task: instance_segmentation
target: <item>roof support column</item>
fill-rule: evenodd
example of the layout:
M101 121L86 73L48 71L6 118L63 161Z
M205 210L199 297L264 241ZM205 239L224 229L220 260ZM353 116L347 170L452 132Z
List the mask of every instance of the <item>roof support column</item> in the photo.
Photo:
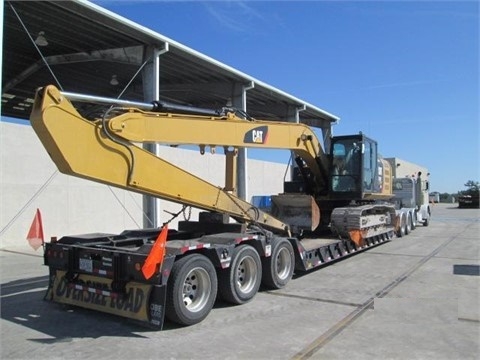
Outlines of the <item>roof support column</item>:
M160 99L160 56L168 51L168 43L166 43L163 49L148 47L145 50L145 58L150 59L145 66L142 72L143 87L144 95L144 101L150 102L151 101ZM160 199L151 196L143 195L143 228L157 228L161 222L160 213ZM144 144L142 148L158 156L160 149L158 144Z
M321 128L322 132L323 142L325 149L324 147L324 152L328 154L330 151L331 141L331 137L333 136L331 123L329 126L326 126Z
M300 112L306 110L306 105L304 104L302 105L296 105L294 106L290 105L287 110L287 119L289 122L300 123ZM292 160L290 167L290 180L293 180L294 168L297 164L293 161ZM294 154L292 150L291 155L293 159Z
M305 111L306 109L306 105L304 104L302 105L294 105L296 106L291 105L288 107L287 114L287 118L289 122L300 123L300 115L299 115L301 111Z
M243 200L248 201L248 173L247 160L248 156L246 148L238 148L237 169L237 196ZM247 91L254 88L255 84L253 81L246 84L235 84L233 90L232 103L233 107L238 108L246 112L247 110Z

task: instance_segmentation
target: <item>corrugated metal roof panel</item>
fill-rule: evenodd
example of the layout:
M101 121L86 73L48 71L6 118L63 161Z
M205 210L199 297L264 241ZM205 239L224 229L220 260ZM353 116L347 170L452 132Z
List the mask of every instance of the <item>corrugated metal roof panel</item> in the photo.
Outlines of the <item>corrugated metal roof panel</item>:
M168 42L168 52L161 55L160 82L161 99L202 107L223 107L231 96L234 84L255 83L255 87L247 92L247 110L252 117L273 120L285 120L290 107L301 107L306 110L300 112L300 121L312 126L325 127L338 120L336 116L196 51L177 42L87 1L24 1L4 2L4 23L2 85L2 115L27 119L29 115L29 99L33 98L36 88L53 83L67 91L109 97L117 97L125 85L130 84L121 98L132 100L150 100L144 98L142 76L138 73L145 60L144 48L148 46L164 48ZM49 46L36 47L33 42L40 31L44 31ZM117 86L110 85L111 76L115 74L119 82Z

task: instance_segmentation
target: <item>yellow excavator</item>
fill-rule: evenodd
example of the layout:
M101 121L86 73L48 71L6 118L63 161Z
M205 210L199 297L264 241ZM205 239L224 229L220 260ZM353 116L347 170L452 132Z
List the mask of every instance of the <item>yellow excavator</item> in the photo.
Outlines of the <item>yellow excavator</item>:
M143 276L141 269L161 229L126 230L120 234L89 234L65 237L45 245L45 264L50 268L50 283L47 297L55 301L116 314L145 322L161 328L165 318L184 325L191 325L204 319L210 311L217 296L231 303L240 304L252 300L261 284L274 289L284 287L295 272L306 271L392 239L397 227L395 208L388 202L392 197L392 178L390 165L379 156L376 142L362 134L332 137L329 152L324 151L313 129L303 124L251 119L246 113L229 108L210 110L169 104L157 101L150 104L115 100L63 92L51 85L38 90L30 119L33 128L58 169L64 173L204 210L197 221L179 221L178 230L168 230L165 255L154 276L148 279ZM237 149L242 148L269 148L290 150L295 160L292 180L284 182L284 193L271 195L272 206L267 211L235 196L235 165ZM214 185L140 147L146 143L158 143L172 146L197 145L202 153L207 149L223 148L227 163L224 188ZM80 114L74 106L75 101L87 101L112 105L98 118L88 118Z

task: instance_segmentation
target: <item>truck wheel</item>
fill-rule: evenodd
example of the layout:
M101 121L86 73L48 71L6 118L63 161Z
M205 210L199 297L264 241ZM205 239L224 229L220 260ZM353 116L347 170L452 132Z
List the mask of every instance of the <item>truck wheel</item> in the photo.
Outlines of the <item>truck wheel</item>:
M407 214L407 219L405 229L405 235L408 235L411 231L412 230L411 226L412 222L412 218L410 213Z
M411 224L411 229L414 230L415 230L415 229L417 225L417 211L414 211Z
M291 280L294 270L295 258L292 245L286 238L279 238L273 245L272 255L264 259L263 264L263 276L262 281L265 286L272 289L279 289L284 287Z
M257 293L261 282L262 272L260 256L254 248L248 245L241 245L234 249L230 267L219 272L219 294L222 299L233 304L242 304L251 300Z
M423 226L428 226L429 224L429 217L425 218L424 223L423 221Z
M399 229L397 231L397 237L401 237L405 236L406 232L406 220L404 216L402 216L401 219L401 221Z
M169 320L182 325L192 325L201 322L210 312L216 299L217 289L217 278L215 268L209 259L203 255L199 254L192 254L180 259L173 265L167 287L166 316Z

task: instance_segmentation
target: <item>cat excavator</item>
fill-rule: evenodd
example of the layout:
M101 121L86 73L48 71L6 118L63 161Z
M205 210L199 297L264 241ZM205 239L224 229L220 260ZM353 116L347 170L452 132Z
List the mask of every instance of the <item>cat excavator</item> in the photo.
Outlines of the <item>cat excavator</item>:
M126 230L119 234L90 234L66 236L46 244L44 258L51 274L46 298L58 302L115 314L162 328L165 318L185 326L201 322L210 312L217 296L230 303L241 304L253 299L261 284L276 290L287 285L295 272L304 272L393 239L398 225L395 210L389 201L392 197L392 168L378 153L377 143L363 134L332 137L330 150L324 151L312 127L299 123L253 119L244 112L231 108L212 110L156 101L152 103L133 102L64 92L51 85L37 90L30 119L33 129L59 170L63 173L203 210L196 221L179 221L177 230L168 229L164 253L152 277L146 278L141 270L166 228ZM236 196L235 163L238 148L289 149L295 161L291 180L285 181L283 194L271 194L272 207L262 209ZM142 148L147 142L172 146L197 145L202 155L209 146L212 152L221 147L227 161L225 187L216 186ZM73 105L77 102L92 102L109 106L100 116L91 118L80 113Z

